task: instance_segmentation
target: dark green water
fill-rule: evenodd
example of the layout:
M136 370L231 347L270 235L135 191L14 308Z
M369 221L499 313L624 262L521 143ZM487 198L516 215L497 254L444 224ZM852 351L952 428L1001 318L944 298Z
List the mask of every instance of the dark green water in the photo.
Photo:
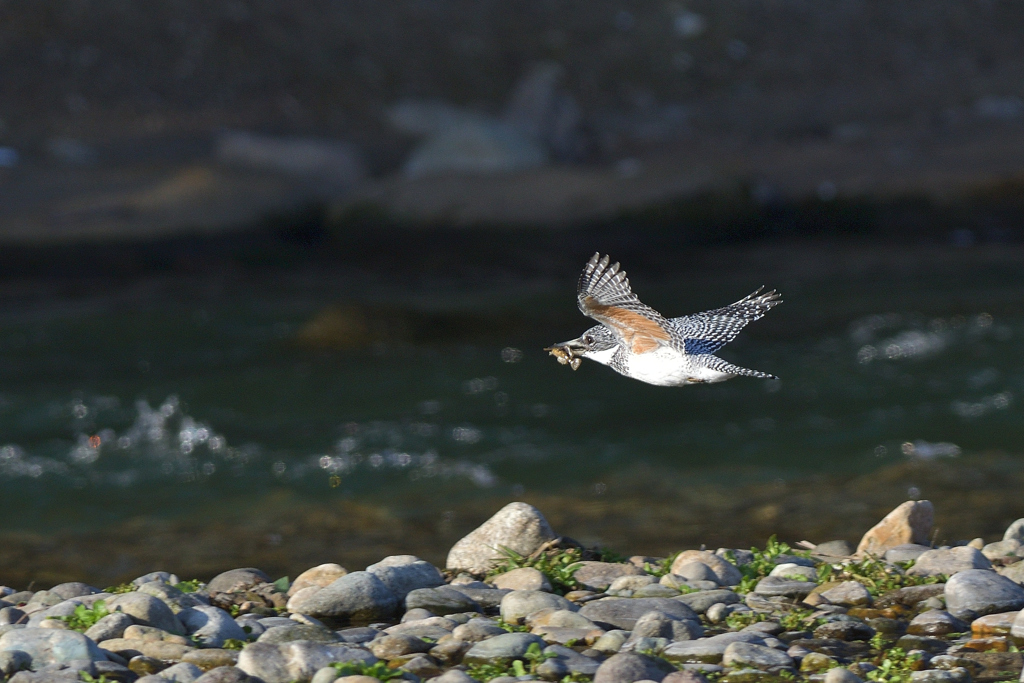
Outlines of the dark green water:
M645 386L588 361L575 373L544 354L540 347L577 335L589 324L574 307L574 274L404 280L347 272L342 268L166 278L60 287L45 295L12 288L0 309L0 482L6 530L96 528L142 514L178 518L223 498L259 500L262 494L285 486L309 499L430 500L432 491L444 490L438 511L468 499L587 486L599 494L611 479L644 463L715 481L787 478L822 472L862 471L908 458L940 458L991 450L1021 453L1024 338L1024 261L1018 248L874 248L822 245L702 251L650 271L624 263L640 296L669 316L731 303L762 284L780 289L786 302L719 354L734 363L778 374L782 381L736 379L720 385L668 388ZM350 347L317 347L295 341L305 325L324 310L340 304L357 308L372 332Z

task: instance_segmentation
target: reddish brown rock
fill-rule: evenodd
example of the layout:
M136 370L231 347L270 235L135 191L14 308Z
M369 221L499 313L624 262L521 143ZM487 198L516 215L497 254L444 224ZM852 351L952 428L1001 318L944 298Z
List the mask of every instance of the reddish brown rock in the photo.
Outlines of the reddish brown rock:
M881 556L888 549L899 545L915 543L927 546L934 521L934 509L930 501L907 501L893 510L864 535L858 546L856 554L860 556L867 554Z

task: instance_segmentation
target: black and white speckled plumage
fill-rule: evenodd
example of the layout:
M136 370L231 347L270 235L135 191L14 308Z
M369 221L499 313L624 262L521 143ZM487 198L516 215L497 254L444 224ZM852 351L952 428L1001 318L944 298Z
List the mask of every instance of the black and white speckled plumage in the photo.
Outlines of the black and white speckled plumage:
M712 355L737 336L747 324L762 317L782 300L775 290L764 292L763 287L729 306L690 315L668 319L652 308L642 303L632 290L625 272L607 256L596 253L586 264L578 284L578 304L582 313L600 322L571 344L579 344L576 354L608 365L621 374L654 384L674 385L698 382L716 382L738 375L774 379L771 374L740 367Z

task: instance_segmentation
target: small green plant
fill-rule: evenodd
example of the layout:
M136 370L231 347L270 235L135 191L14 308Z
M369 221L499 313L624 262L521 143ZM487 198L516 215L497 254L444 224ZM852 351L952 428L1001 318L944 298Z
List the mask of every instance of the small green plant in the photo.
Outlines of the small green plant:
M494 620L495 624L501 628L509 632L529 632L531 628L525 625L520 625L507 622L499 617Z
M226 639L221 646L222 649L231 650L241 650L245 647L247 643L245 641L237 639Z
M536 556L524 556L506 547L500 547L499 550L504 558L488 573L488 577L507 572L518 568L531 567L536 569L546 576L554 589L561 594L580 589L581 585L573 576L576 570L579 569L582 553L579 548L572 548L542 553Z
M373 677L381 681L387 681L402 678L405 672L398 669L390 669L384 661L379 661L374 664L370 665L360 662L356 662L334 663L330 665L336 669L341 676L352 676L361 675Z
M779 556L786 555L793 555L801 557L810 558L810 552L793 550L788 544L778 541L776 536L772 535L768 540L763 551L752 546L753 559L745 565L739 565L732 553L725 553L725 559L738 566L743 576L737 590L740 594L751 592L762 578L767 577L775 567Z
M882 654L876 664L878 668L867 673L868 679L877 683L909 683L912 672L920 668L921 655L917 654L909 655L901 648L893 648Z
M289 590L290 586L290 580L288 576L280 578L273 582L274 587L281 593L285 593Z
M536 674L539 666L548 659L557 656L553 654L545 654L538 643L532 643L524 655L524 660L516 659L510 661L506 660L488 664L470 665L468 672L470 676L482 681L488 681L503 676L521 677Z
M85 671L79 672L80 680L84 683L116 683L104 675L106 674L102 674L97 678Z
M947 581L947 576L929 576L923 577L908 575L906 570L913 566L913 561L891 565L869 554L864 559L854 562L847 562L840 564L822 564L818 570L819 582L832 581L856 581L864 585L874 597L903 587L938 583Z
M197 579L181 581L173 586L184 593L193 593L205 587L204 583Z
M595 549L600 562L617 563L627 563L628 558L616 552L603 547L599 547Z
M121 594L135 591L137 587L130 583L123 583L117 585L111 586L104 589L104 592L114 594Z
M65 622L69 629L81 632L86 631L94 625L101 619L111 613L107 608L104 600L97 600L91 608L84 605L78 605L70 616L56 617L51 617Z
M651 575L659 578L668 574L671 572L671 568L676 558L683 551L678 551L666 558L653 565L649 562L645 562L644 567L645 571Z
M811 610L795 609L789 612L780 618L778 622L785 631L799 631L812 630L823 622L823 619L814 618Z
M730 629L739 630L751 625L765 620L767 616L763 613L751 611L745 612L735 612L727 616L725 622Z

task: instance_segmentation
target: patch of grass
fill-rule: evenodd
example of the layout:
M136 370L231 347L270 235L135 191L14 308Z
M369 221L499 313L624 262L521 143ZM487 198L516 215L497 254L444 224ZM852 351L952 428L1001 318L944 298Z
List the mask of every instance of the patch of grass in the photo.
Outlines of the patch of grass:
M668 574L671 572L671 568L676 558L683 551L678 551L668 557L653 565L650 563L645 563L644 568L647 573L651 575L659 578Z
M130 592L134 592L136 588L133 584L129 583L124 583L105 588L103 592L114 594L121 594Z
M913 566L913 561L900 563L896 566L888 564L874 556L869 555L860 561L838 564L824 564L818 567L818 582L835 581L856 581L864 585L874 597L908 586L935 584L947 581L947 576L920 577L908 575L906 571Z
M193 593L204 588L206 584L197 579L181 581L173 586L184 593Z
M105 674L101 674L98 678L91 675L86 671L79 672L80 680L84 683L117 683L111 679L108 679Z
M917 654L909 655L901 648L893 648L879 655L875 663L879 668L867 673L868 679L877 683L909 683L912 672L920 669L921 656Z
M812 610L795 609L782 616L778 621L785 631L799 631L812 630L825 621L819 618L814 618Z
M763 551L752 546L753 559L747 564L739 565L732 553L725 553L725 559L738 566L743 576L737 592L743 594L753 591L759 581L770 574L776 565L776 559L782 555L793 555L801 557L810 558L810 552L794 550L788 544L778 541L776 536L772 535L768 540Z
M625 563L628 561L628 557L622 555L616 552L602 547L594 549L599 561L611 563Z
M72 615L61 617L50 617L65 622L69 629L81 632L86 631L94 625L101 619L111 613L107 608L104 600L97 600L91 608L84 605L78 605Z
M499 617L494 620L495 624L501 628L509 632L530 632L530 627L523 625L513 624L505 621Z
M535 568L546 576L555 591L561 594L580 589L582 587L573 575L580 566L582 552L579 548L560 549L548 551L535 556L524 556L506 547L498 548L504 557L488 574L488 578L519 568L530 567Z
M405 672L398 669L392 669L387 666L386 662L379 661L372 665L359 662L334 663L330 665L336 669L341 676L353 676L360 675L369 676L385 682L391 680L402 678Z
M220 648L230 650L242 650L246 646L247 642L237 639L226 639Z
M538 643L533 643L528 648L523 659L504 660L495 663L470 665L467 673L472 677L482 681L488 681L503 676L519 677L537 674L537 670L541 663L557 655L551 654L545 654Z
M739 630L758 622L765 621L767 617L764 613L749 611L747 612L737 612L730 614L726 618L725 623L730 629Z

